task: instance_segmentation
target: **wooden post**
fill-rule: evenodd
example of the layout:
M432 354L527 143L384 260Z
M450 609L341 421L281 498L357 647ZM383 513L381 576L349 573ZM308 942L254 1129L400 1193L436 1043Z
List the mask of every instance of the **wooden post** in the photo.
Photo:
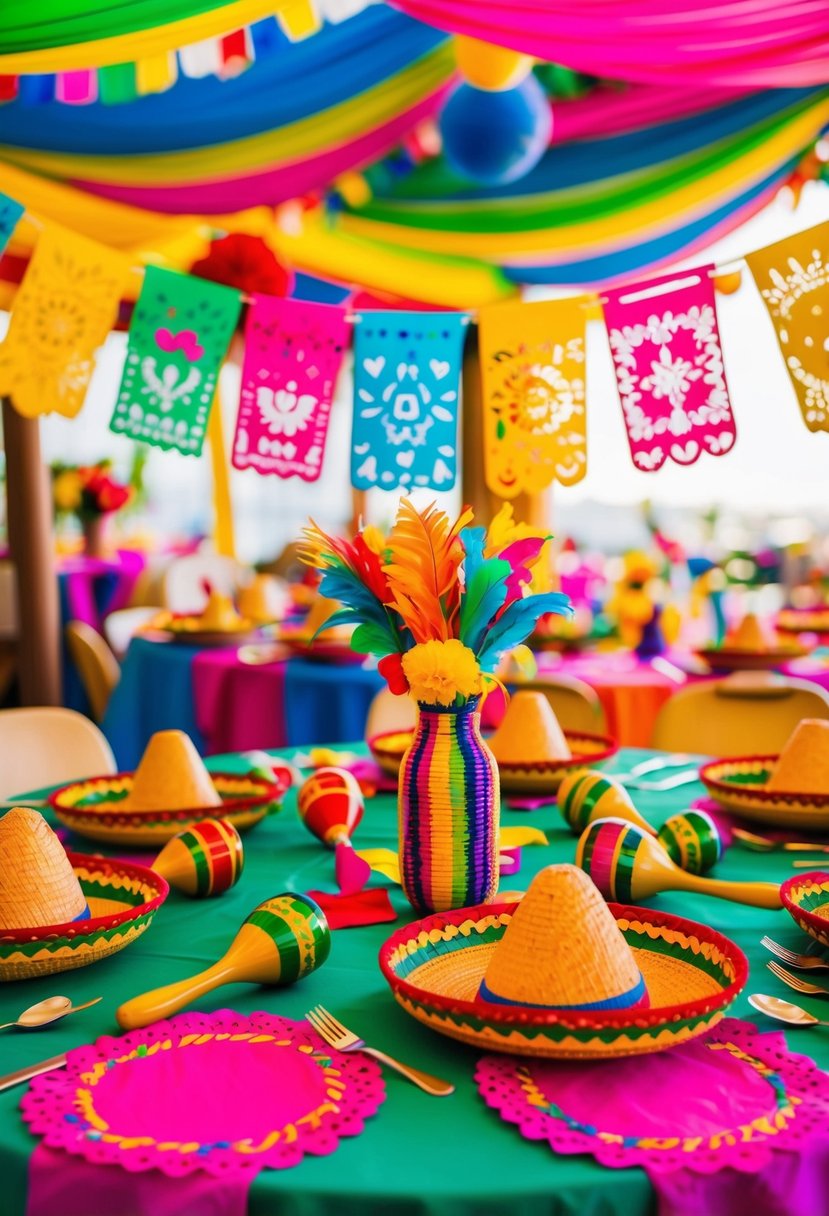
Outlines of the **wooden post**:
M3 398L2 407L6 460L7 514L9 543L15 567L20 628L18 651L18 673L21 702L28 706L62 704L61 669L61 620L55 558L51 496L47 471L42 463L38 419L25 419L16 412L8 398Z
M462 380L462 501L473 508L478 523L487 524L501 507L503 501L486 486L484 470L484 440L481 379L477 328L470 325L464 352ZM552 520L552 495L549 489L537 494L521 493L511 500L515 520L541 528L550 527Z

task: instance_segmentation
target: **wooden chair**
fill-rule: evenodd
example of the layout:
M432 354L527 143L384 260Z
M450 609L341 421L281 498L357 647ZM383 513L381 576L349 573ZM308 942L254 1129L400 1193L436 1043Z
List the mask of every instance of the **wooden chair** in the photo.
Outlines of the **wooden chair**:
M829 718L829 694L816 685L798 679L769 676L764 673L736 673L728 678L689 686L673 695L662 707L655 723L651 744L654 748L669 751L685 751L718 757L733 755L779 753L801 718Z
M382 688L374 697L369 707L364 734L366 741L379 734L391 731L413 729L416 724L416 706L411 696L397 696L387 688Z
M563 730L598 734L607 734L607 724L604 710L597 692L585 682L562 674L554 677L537 678L508 684L510 691L529 689L543 692L555 713Z
M70 621L64 629L70 655L79 675L90 704L93 716L97 722L102 721L109 699L120 678L120 668L117 660L107 641L88 624L81 621Z
M0 712L0 797L8 799L25 791L61 784L86 777L111 774L117 771L113 753L101 730L86 717L72 710L57 707L10 708Z

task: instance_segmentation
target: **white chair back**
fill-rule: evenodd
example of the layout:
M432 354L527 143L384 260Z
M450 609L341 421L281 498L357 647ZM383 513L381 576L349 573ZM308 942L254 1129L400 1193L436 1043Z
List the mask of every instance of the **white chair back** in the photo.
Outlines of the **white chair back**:
M5 800L30 790L66 783L86 777L111 774L117 771L113 753L104 735L94 723L76 711L58 707L36 707L0 710L0 798Z

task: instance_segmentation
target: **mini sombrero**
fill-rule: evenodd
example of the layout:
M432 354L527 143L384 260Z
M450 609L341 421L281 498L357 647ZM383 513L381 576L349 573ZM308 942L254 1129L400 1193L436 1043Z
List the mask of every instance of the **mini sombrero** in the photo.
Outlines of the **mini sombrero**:
M728 632L721 645L701 648L696 652L714 670L769 670L786 661L807 654L807 649L791 638L781 641L767 636L756 614L748 613L736 627Z
M380 968L401 1008L428 1027L476 1047L515 1054L553 1058L596 1059L661 1051L700 1034L718 1022L748 980L748 962L736 944L707 926L647 908L608 905L645 981L650 1003L648 1009L555 1010L496 1004L480 1000L479 985L515 913L514 903L498 902L429 916L396 931L380 949Z
M31 809L17 807L10 810L0 818L0 930L27 928L76 921L89 916L89 910L79 882L59 840L42 815Z
M149 811L162 809L173 810L200 807L206 809L221 806L222 800L197 750L187 734L179 730L165 730L152 734L132 779L131 788L121 804L122 809Z
M829 722L818 719L802 719L779 755L736 757L710 762L700 769L700 778L712 796L723 806L746 818L783 827L796 827L819 831L829 829Z
M801 929L826 947L829 947L829 873L816 871L793 876L782 884L780 892L783 905Z
M242 616L258 624L273 622L281 615L285 597L280 585L273 576L261 573L256 575L251 582L239 588L237 595L237 607Z
M516 909L486 968L477 993L481 1000L498 1004L555 1010L596 1010L644 1008L650 1003L645 983L632 952L607 904L588 875L572 864L547 865L537 874Z
M57 819L74 832L93 840L120 845L159 847L180 832L211 816L228 820L239 832L252 826L278 807L291 779L287 771L278 773L273 781L260 774L208 773L187 735L171 730L153 736L135 774L125 773L76 781L54 792L48 800Z
M582 768L610 755L617 749L612 740L603 736L563 731L546 696L540 690L522 689L513 694L500 725L487 741L498 764L502 789L506 792L554 792L568 771Z
M166 610L155 615L142 630L151 634L160 633L178 641L194 645L213 646L237 644L256 638L259 634L256 622L251 618L241 615L234 606L231 598L218 592L211 590L205 607L201 613L195 614L172 613Z
M0 982L28 979L89 965L119 951L134 941L147 929L169 890L167 882L152 870L139 865L69 852L66 857L91 912L88 918L28 927L0 930Z

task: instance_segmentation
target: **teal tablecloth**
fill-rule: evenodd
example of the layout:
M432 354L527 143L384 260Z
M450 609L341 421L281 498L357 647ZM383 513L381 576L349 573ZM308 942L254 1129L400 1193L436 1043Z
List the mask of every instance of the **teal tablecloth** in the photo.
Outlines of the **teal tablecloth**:
M262 1009L299 1019L315 1003L323 1003L371 1043L457 1084L452 1098L432 1099L392 1073L387 1074L387 1100L359 1138L343 1141L334 1156L305 1159L298 1168L259 1174L250 1191L250 1216L461 1216L650 1216L656 1207L653 1192L642 1170L607 1171L588 1157L556 1157L546 1144L528 1142L483 1104L472 1080L478 1052L434 1033L414 1021L395 1004L376 966L378 948L395 927L389 924L336 931L330 959L321 970L288 990L235 985L218 991L198 1004L204 1010L227 1007L246 1013ZM126 998L199 970L222 954L243 918L260 901L285 889L333 889L333 856L307 834L297 818L293 792L281 812L246 835L247 864L241 884L217 901L197 904L173 891L150 929L136 944L98 965L49 978L2 986L0 990L0 1022L9 1020L44 996L63 992L77 1002L103 994L101 1005L41 1031L0 1033L0 1073L5 1073L106 1034L117 1033L113 1010ZM706 922L735 939L751 959L752 974L747 991L786 992L764 966L768 956L758 943L766 932L796 949L808 943L784 911L761 911L701 896L673 894L654 901L660 908ZM28 1160L35 1143L19 1119L20 1088L0 1095L0 1211L3 1216L24 1215ZM545 863L574 859L575 842L554 807L531 813L504 811L504 823L539 826L549 833L549 847L524 848L522 872L503 881L510 888L525 884ZM787 855L760 855L732 849L717 870L726 878L781 880L794 872ZM396 846L395 800L386 796L370 801L357 835L357 846ZM702 788L694 785L663 794L637 793L639 809L654 823L687 806ZM829 1068L829 1030L792 1030L788 1043ZM412 913L398 889L391 897L403 923ZM648 753L627 750L616 759L616 771ZM772 1026L750 1010L743 995L733 1011ZM804 997L802 1004L825 1016L826 1006ZM210 767L228 768L232 761L216 757Z

